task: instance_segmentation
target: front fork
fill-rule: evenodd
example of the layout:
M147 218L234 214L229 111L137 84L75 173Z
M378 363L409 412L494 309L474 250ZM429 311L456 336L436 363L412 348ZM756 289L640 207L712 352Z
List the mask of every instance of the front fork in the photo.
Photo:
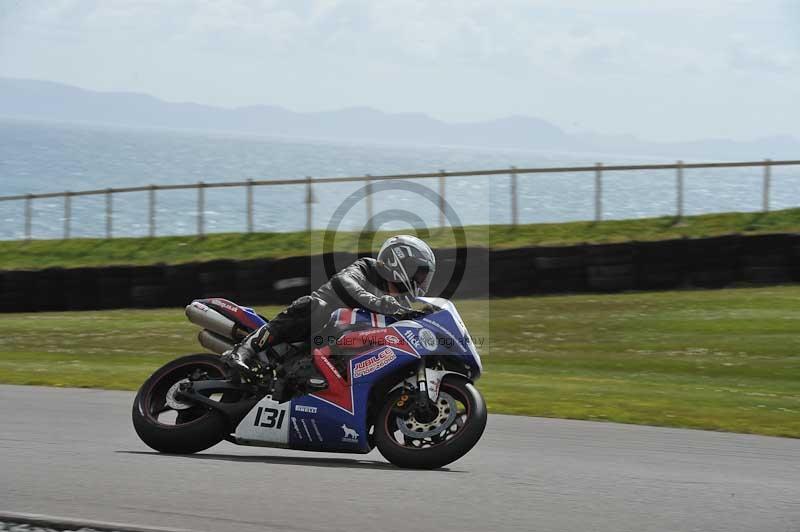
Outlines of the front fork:
M428 383L425 358L421 358L418 364L416 376L417 382L417 392L416 403L417 409L426 410L430 408L430 400L428 394Z

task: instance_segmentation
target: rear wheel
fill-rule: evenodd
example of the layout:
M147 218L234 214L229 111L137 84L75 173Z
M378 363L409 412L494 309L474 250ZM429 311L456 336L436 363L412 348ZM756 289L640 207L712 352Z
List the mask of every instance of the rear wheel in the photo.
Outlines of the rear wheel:
M479 391L465 378L455 375L448 375L441 384L439 396L431 410L424 415L413 412L403 413L394 408L403 390L396 390L388 396L376 419L375 426L375 442L382 455L393 464L403 468L432 469L442 467L462 457L476 444L484 431L487 419L486 405Z
M156 371L141 387L134 401L132 413L134 428L142 441L155 450L166 453L187 454L202 451L220 442L229 431L228 423L221 413L206 406L184 403L174 396L182 382L224 378L226 374L226 368L218 356L203 354L195 354L182 357L170 362ZM220 397L216 400L226 400Z

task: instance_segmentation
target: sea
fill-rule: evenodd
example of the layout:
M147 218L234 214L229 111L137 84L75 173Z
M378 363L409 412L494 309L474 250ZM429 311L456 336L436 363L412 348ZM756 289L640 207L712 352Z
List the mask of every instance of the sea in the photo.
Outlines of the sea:
M496 149L450 146L391 145L369 142L279 138L221 132L180 131L99 125L0 119L0 196L152 185L316 178L474 170L614 164L669 163L675 159L591 153L562 153L540 150ZM512 220L512 180L509 174L489 176L446 178L442 201L437 178L375 184L370 201L365 197L364 183L323 183L313 185L310 206L313 229L361 230L368 226L367 213L372 212L372 227L387 229L432 227L440 225L506 224ZM567 222L595 218L595 177L593 172L518 175L516 190L519 223ZM602 215L604 219L627 219L676 214L676 175L674 170L602 173ZM762 168L691 170L684 171L685 214L761 210L763 174ZM277 232L306 229L308 200L306 185L279 185L253 188L253 231ZM157 235L189 235L197 233L200 202L196 189L156 192L155 227ZM205 231L211 233L244 232L247 228L246 190L240 187L204 190L202 215ZM148 191L113 195L112 233L116 237L146 236L150 230ZM106 197L102 195L70 198L69 237L104 237L106 233ZM65 202L62 197L32 200L32 238L43 239L62 238L65 228ZM800 206L800 167L774 167L771 175L770 207L776 209ZM0 240L19 239L25 237L25 201L0 201Z

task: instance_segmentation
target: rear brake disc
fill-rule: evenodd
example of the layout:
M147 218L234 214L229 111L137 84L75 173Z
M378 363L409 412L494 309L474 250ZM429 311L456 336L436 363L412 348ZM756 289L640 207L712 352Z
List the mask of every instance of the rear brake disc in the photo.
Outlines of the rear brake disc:
M177 399L175 396L181 384L190 382L188 377L177 382L170 387L166 394L166 405L175 410L185 410L190 408L194 405L185 403Z

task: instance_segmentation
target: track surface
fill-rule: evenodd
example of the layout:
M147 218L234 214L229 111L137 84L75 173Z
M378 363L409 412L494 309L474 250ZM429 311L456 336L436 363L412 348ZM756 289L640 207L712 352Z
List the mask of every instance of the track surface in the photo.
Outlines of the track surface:
M222 444L194 457L155 454L139 441L130 424L131 393L72 389L0 386L0 510L206 531L284 530L289 531L529 530L544 531L748 531L800 531L800 440L587 422L491 415L483 441L468 455L445 470L424 472L398 470L386 463L377 451L365 456L306 453Z

